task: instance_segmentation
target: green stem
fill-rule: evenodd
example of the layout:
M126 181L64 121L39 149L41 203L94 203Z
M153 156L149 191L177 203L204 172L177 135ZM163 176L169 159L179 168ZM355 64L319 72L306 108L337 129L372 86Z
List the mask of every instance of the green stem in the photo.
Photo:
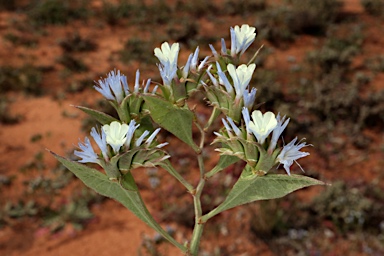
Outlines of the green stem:
M199 223L195 223L192 239L190 248L190 252L192 256L197 256L198 251L202 234L203 232L204 227L204 223L200 224Z
M201 222L202 211L201 202L200 198L205 184L204 173L205 173L203 159L202 155L198 155L198 160L200 171L200 179L198 184L196 188L196 192L193 196L195 213L195 224L193 232L191 241L190 250L191 255L196 256L198 252L201 238L203 232L204 226L204 222Z
M216 107L215 106L208 121L204 128L204 131L207 131L212 124L220 114L221 112L221 110L220 110Z
M221 212L219 207L221 206L219 206L217 207L208 213L201 217L200 221L205 223L206 222L211 218L220 213Z
M166 170L180 182L188 191L188 192L192 193L193 190L194 192L194 187L179 174L173 167L169 160L164 160L160 165Z
M201 134L200 141L200 152L197 156L198 164L199 165L200 177L199 182L193 194L192 192L194 205L195 215L195 223L193 232L189 249L189 253L193 256L197 256L202 235L204 227L204 222L201 222L200 217L201 219L202 213L201 200L201 196L205 183L205 170L203 157L201 153L204 146L205 137L205 133L203 129L196 120L195 124L198 128Z

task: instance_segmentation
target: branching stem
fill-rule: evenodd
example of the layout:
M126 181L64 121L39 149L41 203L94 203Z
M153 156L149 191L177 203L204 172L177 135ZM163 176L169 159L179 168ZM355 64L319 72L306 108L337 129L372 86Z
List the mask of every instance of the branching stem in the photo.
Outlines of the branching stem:
M195 212L195 223L191 241L189 253L194 256L197 256L201 238L203 232L204 226L204 222L201 222L202 213L201 200L201 196L203 189L205 185L205 170L203 157L201 153L197 155L198 165L199 165L200 177L199 182L193 195L194 208ZM196 125L200 131L201 135L200 142L200 149L202 150L204 146L205 137L205 133L201 126L196 122Z

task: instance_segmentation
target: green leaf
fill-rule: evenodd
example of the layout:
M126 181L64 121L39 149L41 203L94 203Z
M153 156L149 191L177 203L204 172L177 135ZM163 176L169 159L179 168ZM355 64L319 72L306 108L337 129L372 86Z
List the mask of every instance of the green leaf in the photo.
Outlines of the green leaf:
M229 155L220 155L220 157L219 161L215 167L205 175L207 179L211 177L218 172L224 169L240 160L238 157Z
M94 118L103 125L108 124L109 124L114 121L118 121L117 119L109 115L102 112L85 107L80 106L76 106L76 107L84 112Z
M98 193L104 196L115 199L121 203L127 208L132 211L135 215L148 224L147 216L143 214L141 209L137 205L137 195L133 192L122 189L119 183L110 180L106 175L95 169L88 167L85 165L74 162L64 158L51 152L57 160L78 177L85 185L94 190Z
M267 174L268 175L261 176L253 175L244 177L244 175L240 176L239 180L235 184L223 203L209 213L202 217L202 221L206 221L219 213L237 206L260 200L265 200L279 198L299 189L315 185L326 185L323 182L309 177L298 175L293 175Z
M153 218L147 209L142 199L134 181L130 173L126 174L124 178L120 182L122 186L117 182L109 180L107 176L97 170L69 160L51 152L55 158L80 179L84 184L98 193L104 196L114 199L122 204L140 219L166 238L170 242L183 251L186 251L186 248L173 239Z
M131 172L126 173L128 174L123 175L123 176L120 181L121 186L125 189L133 191L138 191L138 188L131 173Z
M142 96L146 102L146 106L148 109L153 120L162 127L171 133L190 146L196 151L200 151L199 147L194 143L192 136L192 129L193 113L188 109L184 108L180 108L165 100L159 97L155 96Z
M152 121L149 115L145 115L140 118L140 125L138 129L136 130L138 134L137 135L137 136L141 136L144 131L147 130L151 133L154 131L154 127L153 126Z
M123 154L119 157L118 166L121 171L128 171L131 169L132 161L134 156L139 150L139 148L135 148L135 149L129 151Z

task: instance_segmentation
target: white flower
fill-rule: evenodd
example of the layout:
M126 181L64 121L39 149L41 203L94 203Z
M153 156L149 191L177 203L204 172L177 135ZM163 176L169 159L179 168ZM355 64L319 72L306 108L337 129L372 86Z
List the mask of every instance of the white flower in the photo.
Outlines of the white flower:
M161 46L161 50L160 48L155 48L154 52L155 56L159 59L160 63L159 68L160 74L162 78L164 83L166 86L170 86L173 79L176 75L177 71L177 66L178 54L180 49L178 43L175 43L170 46L168 42L164 42Z
M267 112L263 115L260 110L256 110L252 112L252 120L254 121L249 121L248 126L249 130L253 133L257 140L260 144L263 144L265 140L275 127L276 127L277 123L274 113L270 112Z
M238 99L242 97L251 79L256 66L255 64L251 64L248 66L244 64L241 65L235 69L235 66L232 64L228 64L227 69L229 73L232 78L234 86L236 93L236 98Z
M110 125L106 125L102 126L102 128L106 135L106 140L108 144L112 147L115 153L118 153L122 145L126 142L127 138L126 136L128 131L128 125L126 124L122 124L116 121L113 121Z
M179 53L180 48L178 43L175 43L170 46L168 42L164 42L161 46L161 50L160 48L155 48L154 53L157 58L158 58L162 65L166 65L167 61L170 65L171 66L177 66L178 53Z
M294 162L303 170L296 160L306 156L310 154L307 152L301 152L300 149L307 146L305 142L303 142L299 141L295 146L295 142L297 141L297 136L296 138L289 143L289 144L285 145L280 153L277 157L277 161L284 165L284 169L285 169L288 175L290 175L290 167L293 163Z
M255 39L256 35L255 31L255 27L250 27L249 25L245 24L240 27L236 25L234 29L232 28L230 29L231 39L231 55L234 56L240 53L240 55L244 53L246 49L250 46Z
M77 157L82 158L77 162L84 163L95 163L100 164L100 160L98 159L98 155L95 153L93 148L88 137L85 137L84 143L79 142L79 148L82 150L80 151L75 150L74 153Z
M119 103L121 103L125 96L129 94L129 90L127 81L127 77L125 75L121 75L119 69L117 72L112 70L104 80L100 79L97 85L99 86L94 86L95 89L103 95L106 99L111 100L115 100Z

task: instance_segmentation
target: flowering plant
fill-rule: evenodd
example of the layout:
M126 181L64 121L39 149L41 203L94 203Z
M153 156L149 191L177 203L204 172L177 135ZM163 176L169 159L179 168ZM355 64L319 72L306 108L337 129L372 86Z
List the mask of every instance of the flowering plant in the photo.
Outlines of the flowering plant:
M140 74L137 70L134 88L130 89L126 76L117 71L111 71L105 79L100 79L94 88L104 96L116 110L118 119L99 111L83 107L77 107L97 120L101 126L92 129L90 134L98 148L94 149L89 138L79 143L79 149L73 152L80 160L71 161L53 153L56 158L88 186L103 195L117 200L171 243L177 247L186 255L197 255L205 223L217 214L240 205L256 201L282 197L298 189L314 185L322 185L321 181L299 175L291 175L290 168L294 162L298 164L297 160L310 154L300 150L308 144L296 138L280 148L278 142L290 119L271 112L264 113L255 109L256 89L249 85L256 67L254 63L257 52L247 64L241 63L240 58L256 38L255 28L247 25L230 29L231 47L229 51L223 38L219 54L211 44L212 55L199 62L199 47L191 54L183 67L178 66L178 56L180 48L178 43L170 44L166 42L153 51L159 62L158 67L163 83L153 83L150 79L140 84ZM166 170L183 185L193 198L195 213L195 224L191 239L185 243L178 242L156 222L146 207L132 173L137 167L160 167ZM165 129L192 148L196 155L200 177L198 184L190 184L173 166L166 148L167 142L158 142L156 138L161 129ZM200 200L206 182L214 175L238 161L245 161L245 166L240 176L222 203L204 215ZM214 169L206 171L202 155L208 129L220 115L224 116L222 120L223 128L213 134L217 137L211 142L217 146L220 157ZM186 103L194 93L202 93L212 108L211 118L204 124L198 119L194 109ZM282 163L287 175L275 174L274 170ZM96 163L105 171L103 173L82 163ZM199 138L194 137L192 131L193 124L200 130Z

